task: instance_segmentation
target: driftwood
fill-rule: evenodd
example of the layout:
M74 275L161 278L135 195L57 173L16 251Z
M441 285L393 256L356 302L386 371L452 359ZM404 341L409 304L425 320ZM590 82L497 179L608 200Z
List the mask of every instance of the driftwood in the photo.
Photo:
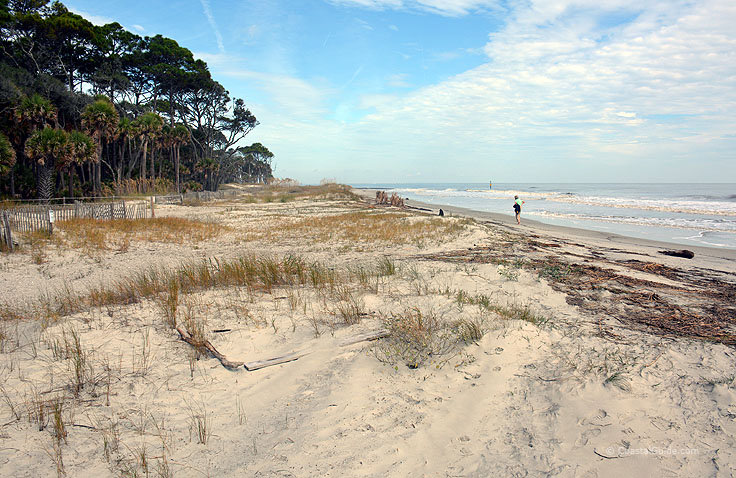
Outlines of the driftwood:
M428 212L432 212L432 210L428 208L419 207L407 205L405 207L409 209L417 210L422 211Z
M339 345L342 347L365 341L371 341L386 337L391 334L388 330L384 329L380 329L375 331L370 332L356 335L342 340Z
M268 359L249 362L237 362L229 360L222 354L207 340L201 341L197 341L186 331L177 326L176 330L184 341L196 348L201 350L205 350L214 357L218 359L225 368L232 369L236 369L242 366L249 371L253 371L272 366L298 360L298 359L311 353L309 350L299 350ZM339 344L342 347L365 341L371 341L386 337L391 333L385 329L380 329L374 331L360 334L343 339Z
M249 362L244 364L245 370L252 371L271 366L294 361L310 353L310 351L296 351L280 356L264 360Z
M659 251L660 254L677 257L681 257L689 259L693 259L695 254L691 251L687 250L672 251L668 251L664 250L666 251Z
M389 197L385 191L376 191L376 204L381 205L388 205L401 208L405 207L404 203L404 199L394 193Z
M234 362L229 360L216 349L208 340L200 341L195 340L190 334L179 327L176 327L176 329L182 339L197 349L205 349L214 357L218 359L225 368L232 369L237 369L245 364L242 362Z

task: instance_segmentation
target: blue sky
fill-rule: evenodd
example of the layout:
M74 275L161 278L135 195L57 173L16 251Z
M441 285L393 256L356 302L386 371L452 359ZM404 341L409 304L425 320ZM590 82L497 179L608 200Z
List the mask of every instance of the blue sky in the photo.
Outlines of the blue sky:
M67 0L65 5L96 23L116 21L140 35L162 34L175 39L209 64L214 77L235 96L243 98L261 123L244 142L262 142L275 154L275 174L309 184L328 178L347 183L463 182L736 182L736 3L732 0L310 0L299 1L131 0Z

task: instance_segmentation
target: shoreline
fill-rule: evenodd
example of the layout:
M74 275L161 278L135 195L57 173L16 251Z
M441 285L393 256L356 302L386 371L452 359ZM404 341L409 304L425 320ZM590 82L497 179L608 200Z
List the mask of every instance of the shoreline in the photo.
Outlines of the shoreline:
M522 225L516 225L514 215L482 211L450 205L432 204L404 198L405 205L412 207L430 209L435 216L441 207L446 214L461 216L492 223L505 228L511 232L520 233L539 233L565 241L577 241L581 242L590 241L588 247L600 247L623 246L637 249L636 254L646 253L657 257L664 261L673 259L695 263L706 262L705 267L725 268L729 272L736 273L736 249L720 248L701 246L689 246L663 241L652 240L567 226L553 225L530 219L525 219L522 212ZM661 250L683 250L684 248L695 253L695 257L691 260L672 257L657 253ZM375 199L375 194L380 188L353 188L353 192L366 199L371 200ZM678 265L684 265L681 261Z

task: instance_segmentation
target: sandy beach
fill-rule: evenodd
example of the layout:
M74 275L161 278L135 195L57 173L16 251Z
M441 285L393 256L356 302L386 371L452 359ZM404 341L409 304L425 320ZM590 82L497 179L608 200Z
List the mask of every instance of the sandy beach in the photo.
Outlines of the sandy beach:
M736 250L693 248L693 260L660 254L680 246L547 225L513 217L444 207L445 217L437 216L437 207L410 201L406 209L374 205L375 191L330 185L319 187L246 188L232 200L156 207L157 222L112 227L83 224L60 225L52 238L27 238L18 252L0 254L0 477L83 476L239 477L244 476L473 477L546 476L579 477L732 476L736 460Z

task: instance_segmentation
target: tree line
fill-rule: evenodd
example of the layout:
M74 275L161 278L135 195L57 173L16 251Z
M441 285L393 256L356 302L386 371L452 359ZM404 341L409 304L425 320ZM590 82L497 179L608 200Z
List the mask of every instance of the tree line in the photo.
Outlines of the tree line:
M238 145L259 123L241 98L232 98L226 89L213 79L205 62L194 58L192 52L172 39L159 35L142 37L126 30L118 22L98 26L71 12L61 2L44 0L0 0L0 196L47 199L56 196L93 196L169 189L181 192L188 190L214 190L224 182L268 182L272 177L272 153L259 142L246 147Z

